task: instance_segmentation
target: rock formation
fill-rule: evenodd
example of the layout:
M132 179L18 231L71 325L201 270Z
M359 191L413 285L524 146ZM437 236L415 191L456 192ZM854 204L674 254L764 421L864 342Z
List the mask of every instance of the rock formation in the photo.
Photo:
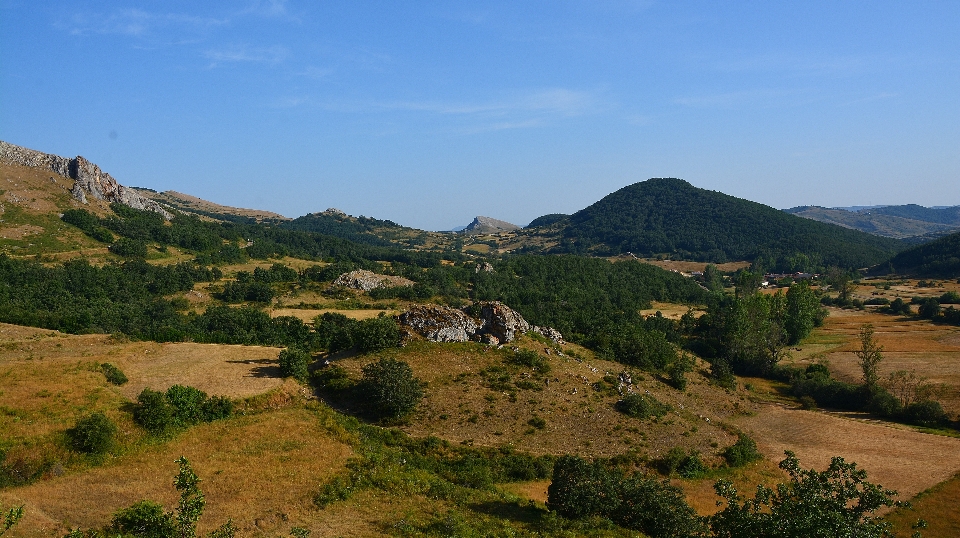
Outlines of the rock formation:
M398 316L398 321L402 327L418 334L432 341L443 342L466 342L474 336L480 326L478 322L461 310L448 307L431 305L415 305Z
M412 280L397 276L380 275L367 270L357 270L346 273L343 273L334 280L332 285L365 291L369 291L377 288L386 287L409 287L415 284Z
M464 234L485 234L512 231L520 229L519 226L500 220L482 216L477 216L472 223L462 230Z
M121 185L111 176L103 171L96 165L81 156L71 159L55 155L48 154L0 141L0 159L13 164L48 169L61 176L75 180L71 193L80 203L87 204L87 195L111 203L116 202L137 209L152 211L161 214L167 219L172 219L173 215L153 200L142 196L134 190Z
M518 313L502 303L494 301L476 303L480 311L480 319L474 319L463 311L448 307L429 305L417 305L397 316L401 327L407 331L421 335L429 340L441 342L461 342L472 340L494 345L509 343L524 333L530 331L535 332L557 343L563 344L562 334L554 328L532 326Z

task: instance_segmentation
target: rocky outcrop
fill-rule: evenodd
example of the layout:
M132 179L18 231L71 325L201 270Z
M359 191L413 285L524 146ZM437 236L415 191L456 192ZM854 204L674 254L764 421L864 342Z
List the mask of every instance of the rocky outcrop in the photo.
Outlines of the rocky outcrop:
M494 336L502 343L507 343L531 329L530 324L517 312L498 301L484 301L478 303L482 324L482 332Z
M448 307L431 305L417 305L398 315L398 320L401 326L432 341L443 342L465 342L471 340L476 334L480 326L478 322L461 310Z
M464 234L486 234L512 231L520 229L519 226L500 220L482 216L477 216L472 223L462 230Z
M0 141L0 160L19 165L48 169L60 176L76 180L70 193L80 202L86 205L88 196L111 203L115 202L137 209L152 211L163 215L167 220L172 219L173 215L153 200L142 196L134 190L121 185L111 176L103 171L95 164L80 156L70 159L25 148Z
M377 274L367 270L357 270L346 273L343 273L334 280L332 285L365 291L369 291L377 288L386 287L409 287L414 285L414 282L403 277Z
M463 311L448 307L429 305L416 305L398 316L398 321L404 330L421 335L429 340L443 342L461 342L472 340L494 345L509 343L528 331L535 332L557 343L563 344L562 335L556 329L531 325L517 312L500 302L494 301L476 303L481 317L476 320Z

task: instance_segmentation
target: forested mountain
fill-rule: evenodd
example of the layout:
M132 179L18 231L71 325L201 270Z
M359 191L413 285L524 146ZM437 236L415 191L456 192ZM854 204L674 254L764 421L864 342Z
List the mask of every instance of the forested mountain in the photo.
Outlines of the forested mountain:
M916 246L900 253L890 259L888 263L879 265L878 270L883 271L892 271L902 274L910 274L954 277L960 273L960 232L958 232L928 243Z
M793 216L774 208L714 191L697 188L683 180L671 178L654 178L622 188L570 217L554 252L586 253L608 256L631 252L639 256L669 255L689 259L717 262L732 260L760 260L766 267L788 270L805 270L830 265L845 267L864 267L881 262L902 248L899 241Z

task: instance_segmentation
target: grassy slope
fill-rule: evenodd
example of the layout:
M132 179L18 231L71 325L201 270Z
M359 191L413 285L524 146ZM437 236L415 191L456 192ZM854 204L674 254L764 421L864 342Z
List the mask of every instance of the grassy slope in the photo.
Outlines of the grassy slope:
M859 230L864 232L891 238L903 238L916 236L953 229L957 225L920 220L889 214L884 214L877 211L863 211L859 212L813 206L806 206L786 211L790 214L822 222Z

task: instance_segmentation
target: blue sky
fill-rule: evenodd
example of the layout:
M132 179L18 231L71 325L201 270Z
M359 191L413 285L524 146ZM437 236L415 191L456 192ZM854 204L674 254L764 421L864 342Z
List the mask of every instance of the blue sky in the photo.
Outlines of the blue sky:
M482 214L523 225L541 214L573 212L626 185L652 177L679 177L701 187L784 208L799 205L960 204L960 2L670 2L613 0L524 2L276 1L164 2L0 0L0 139L51 153L86 156L125 184L185 192L224 204L273 210L292 217L332 207L425 229L449 229Z

